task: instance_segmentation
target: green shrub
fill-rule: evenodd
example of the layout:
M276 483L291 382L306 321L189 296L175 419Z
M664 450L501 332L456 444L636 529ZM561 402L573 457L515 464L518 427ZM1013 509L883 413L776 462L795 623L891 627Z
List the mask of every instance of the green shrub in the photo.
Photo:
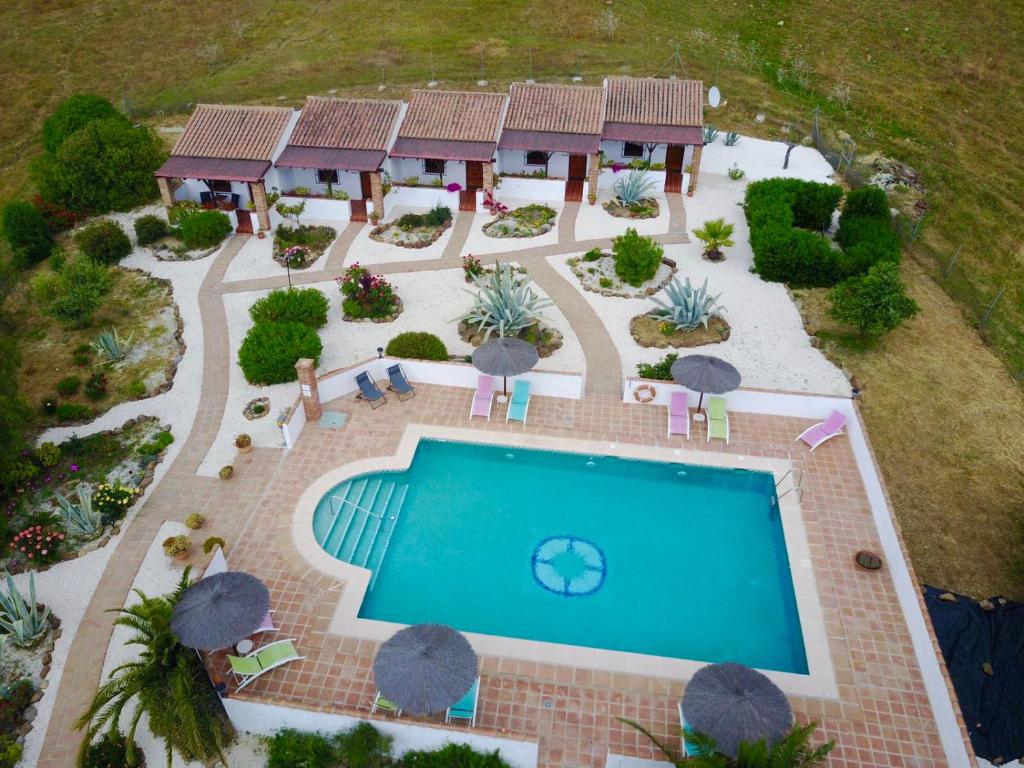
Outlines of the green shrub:
M12 250L12 261L17 268L24 269L46 259L53 249L53 238L44 218L40 211L30 203L13 199L3 207L1 221L3 235Z
M50 153L56 153L65 140L71 135L92 121L106 119L120 119L127 123L127 119L107 100L99 95L84 93L74 95L64 100L44 122L42 130L42 141L44 150Z
M68 402L62 402L57 405L55 413L59 421L76 421L91 419L92 413L89 407L83 404Z
M139 245L146 246L158 241L170 233L170 228L167 222L158 216L154 215L145 215L135 221L134 226L137 240Z
M281 253L296 245L305 247L312 257L318 257L330 246L337 234L336 230L330 227L321 225L313 225L291 226L284 224L277 226L274 235L274 242L275 252Z
M132 248L131 241L120 225L113 221L103 220L85 227L76 234L75 241L81 252L95 263L109 265L116 264L122 259L131 253Z
M86 327L91 321L93 313L97 310L110 287L109 271L107 267L93 262L87 258L80 256L69 261L60 272L53 286L54 294L47 311L63 323L75 327Z
M877 187L870 186L854 190L847 195L843 210L844 215L864 216L889 219L891 215L886 191Z
M65 137L59 147L36 158L31 165L31 174L41 197L48 202L75 212L102 213L112 210L129 210L154 198L157 192L154 174L166 155L159 141L148 128L133 126L122 116L91 120Z
M101 739L91 744L85 754L81 764L81 768L128 768L130 764L127 757L126 738L121 732L114 733L107 731ZM136 754L140 751L136 743L134 747Z
M79 377L72 375L61 379L57 384L57 392L62 396L67 397L75 395L81 389L81 381Z
M58 276L51 272L40 271L32 275L28 288L30 297L38 304L47 305L57 296L59 281Z
M427 751L410 751L405 753L401 760L403 768L509 768L508 763L503 760L497 750L490 753L477 752L468 745L449 743L439 749Z
M393 764L391 757L392 738L381 733L369 722L361 722L350 730L337 734L334 741L340 766L347 768L387 768Z
M4 733L0 733L0 768L15 768L20 762L23 750L23 746L16 741L14 736Z
M49 267L52 272L60 272L67 260L66 252L62 248L58 247L51 254L49 258Z
M423 222L428 226L436 227L444 225L448 221L452 219L452 215L451 210L447 207L439 204L431 208L427 213L423 215Z
M448 352L443 342L435 335L424 332L404 332L390 340L386 348L386 354L393 357L441 361L448 361Z
M639 235L634 228L628 228L624 234L613 239L613 254L616 274L623 281L635 287L654 277L662 260L663 254L663 247L648 237Z
M93 401L97 401L106 397L108 393L108 383L106 375L98 371L91 374L85 385L85 391L86 397Z
M872 266L865 275L851 277L843 281L829 292L830 314L839 321L854 326L862 336L877 337L897 327L905 320L914 317L920 310L919 305L906 294L905 286L900 279L898 264L885 261Z
M181 221L178 232L180 237L186 246L190 249L211 248L217 246L233 230L229 217L220 211L208 210L194 212Z
M636 366L637 374L640 378L659 380L672 380L671 367L678 357L678 353L668 353L661 361L652 364L644 363L640 363Z
M60 458L61 453L59 447L52 442L47 441L42 443L35 451L35 459L44 467L52 467L56 465Z
M309 358L318 363L322 348L322 342L314 329L297 322L264 322L252 326L239 348L239 363L248 382L252 384L273 384L297 380L295 364L300 358Z
M319 733L309 733L291 729L282 729L267 740L267 759L266 768L327 768L338 765L336 749L329 738Z
M298 322L315 329L323 327L327 322L328 300L322 292L314 288L305 289L279 289L256 301L249 309L250 316L255 323L270 322Z
M796 188L792 206L795 226L815 230L824 230L831 224L833 214L843 194L842 188L833 184L803 181L798 180L800 185Z
M407 231L424 226L425 224L424 215L415 213L407 213L399 217L395 223L398 228Z
M593 248L586 252L583 256L583 261L587 262L591 262L599 260L605 255L601 249L597 248Z
M150 441L140 446L138 450L141 455L148 456L157 455L175 441L170 431L164 431L160 432Z

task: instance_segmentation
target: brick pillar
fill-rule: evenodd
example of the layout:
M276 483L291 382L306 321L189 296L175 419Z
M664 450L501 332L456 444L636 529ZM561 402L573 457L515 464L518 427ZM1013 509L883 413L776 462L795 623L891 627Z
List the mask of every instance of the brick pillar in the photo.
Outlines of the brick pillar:
M482 187L484 190L493 194L494 184L493 163L489 162L484 162L482 165Z
M384 210L382 183L380 172L370 173L370 178L371 196L374 213L379 217L383 218Z
M157 182L162 202L165 207L169 209L173 207L175 203L174 196L174 190L172 187L170 179L165 177L157 177Z
M691 166L690 177L687 193L687 195L692 197L697 187L702 149L702 145L695 145L690 165Z
M261 181L249 185L251 195L255 208L259 230L271 230L271 225L269 214L268 203L264 183Z
M588 186L588 200L591 205L595 205L597 198L599 181L599 177L601 169L601 158L600 154L594 154L590 156Z
M295 365L300 386L300 394L307 421L318 421L323 413L317 385L315 363L311 358L300 358Z

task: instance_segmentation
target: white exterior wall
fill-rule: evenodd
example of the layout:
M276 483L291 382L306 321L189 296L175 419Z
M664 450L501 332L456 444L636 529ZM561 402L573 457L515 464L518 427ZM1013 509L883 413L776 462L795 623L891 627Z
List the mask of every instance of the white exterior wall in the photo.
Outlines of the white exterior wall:
M288 168L276 168L278 191L287 192L299 186L309 188L314 194L327 194L327 185L318 183L316 179L316 171L312 169ZM359 172L349 171L338 171L338 183L332 186L335 191L344 191L353 199L361 199L362 195L360 176Z
M564 200L566 181L559 179L542 179L507 177L500 177L500 181L494 195L500 200L509 199L554 202L560 202Z
M448 207L454 215L458 212L459 204L459 192L449 192L444 188L430 187L403 187L395 186L384 200L384 219L388 218L396 207L430 209L439 204Z
M282 196L279 201L288 205L293 205L304 201L306 205L300 220L302 224L317 223L335 224L349 221L351 217L351 209L349 201L330 199ZM272 229L285 222L285 218L278 213L275 205L270 208L270 218Z
M634 158L628 158L623 156L622 152L626 142L620 141L602 140L601 145L601 150L606 159L625 165L628 165ZM667 149L667 145L663 144L658 144L650 155L647 155L645 150L645 157L652 163L664 163Z
M499 751L502 758L513 768L537 768L537 744L484 735L465 730L437 728L390 719L370 721L375 728L393 739L393 751L396 757L413 750L434 750L448 743L467 744L476 750L484 752ZM328 734L350 729L364 720L358 718L334 713L310 711L277 705L267 704L228 697L221 700L236 729L269 736L286 727L308 732L318 731Z
M544 169L544 166L526 165L526 152L519 150L498 150L498 171L504 173L528 175ZM559 178L564 179L568 177L569 153L551 153L547 169L548 178Z
M440 178L437 175L424 173L424 160L417 158L390 158L389 162L391 168L390 173L394 183L404 183L405 178L416 177L420 178L420 186L429 187L434 179ZM465 163L461 161L445 161L445 172L442 178L443 185L455 182L465 187L466 183Z

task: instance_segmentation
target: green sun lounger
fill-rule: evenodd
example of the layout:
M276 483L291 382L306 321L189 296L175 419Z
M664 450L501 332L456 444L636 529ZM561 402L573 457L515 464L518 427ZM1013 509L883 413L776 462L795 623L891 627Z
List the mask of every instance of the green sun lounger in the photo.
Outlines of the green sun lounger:
M299 655L292 639L285 639L264 646L243 657L228 655L228 660L238 683L236 690L240 690L265 673L279 666L304 658Z
M706 409L707 423L707 437L708 443L713 438L725 440L728 445L729 439L729 422L725 398L717 396L711 396L708 401L708 405Z
M506 422L513 421L519 421L526 425L528 410L530 399L530 383L526 380L516 380L513 391L508 407L506 418Z
M379 691L377 691L371 708L371 715L375 714L378 710L393 712L397 717L401 717L402 709L400 708L387 698L383 697Z

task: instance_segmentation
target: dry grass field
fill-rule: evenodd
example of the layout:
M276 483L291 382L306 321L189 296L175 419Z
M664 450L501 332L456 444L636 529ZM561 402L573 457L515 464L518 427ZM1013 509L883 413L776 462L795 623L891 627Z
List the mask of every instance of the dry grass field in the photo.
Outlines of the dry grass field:
M1017 553L1022 550L1024 402L1013 375L1024 370L1024 104L1024 3L902 2L821 3L808 0L690 3L661 0L561 0L557 3L387 0L372 4L254 0L242 7L185 0L13 1L0 10L0 199L30 190L27 171L42 118L61 99L82 89L100 92L144 122L178 124L190 104L203 101L299 104L311 92L398 96L434 77L445 86L472 87L481 76L496 90L515 79L563 80L578 72L590 83L607 74L672 74L672 50L679 45L682 75L718 81L729 103L707 118L719 127L779 137L789 124L797 136L807 133L811 108L821 106L823 128L833 143L844 130L857 142L859 154L878 151L907 162L922 174L928 212L908 262L908 278L925 311L917 320L868 351L837 350L844 363L868 383L865 408L872 437L921 579L979 596L997 591L1024 598ZM985 332L986 345L972 328L983 308L1004 286L1006 290ZM960 245L957 267L940 288L934 279ZM769 116L762 126L752 120L759 111Z

